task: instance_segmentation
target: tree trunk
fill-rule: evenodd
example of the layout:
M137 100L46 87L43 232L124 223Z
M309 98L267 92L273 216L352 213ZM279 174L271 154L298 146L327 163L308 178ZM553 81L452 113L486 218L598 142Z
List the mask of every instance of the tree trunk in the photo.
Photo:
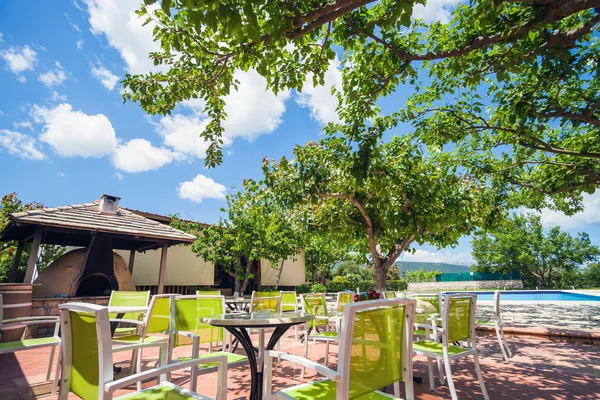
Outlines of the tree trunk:
M386 280L388 269L385 265L386 264L379 264L381 265L376 265L374 266L375 276L375 290L380 293L382 293L386 288Z
M276 288L279 289L279 284L282 273L283 268L284 264L284 260L282 260L281 263L278 274L276 282Z
M236 275L234 276L235 282L234 293L236 293L239 295L241 295L240 291L241 289L242 282Z
M241 290L242 295L245 291L249 283L249 277L251 268L253 261L247 261L246 264L245 275L245 279L241 289Z

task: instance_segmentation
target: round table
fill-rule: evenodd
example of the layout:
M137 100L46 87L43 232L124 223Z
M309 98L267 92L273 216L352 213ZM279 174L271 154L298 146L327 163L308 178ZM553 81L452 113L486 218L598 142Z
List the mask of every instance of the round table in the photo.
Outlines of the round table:
M252 300L240 297L238 298L226 298L225 301L226 305L230 308L231 311L239 312L240 311L247 312L251 301Z
M251 372L251 385L250 400L262 400L263 378L263 359L265 350L273 350L276 344L287 330L292 326L304 323L315 318L313 314L307 314L303 312L286 312L282 313L266 312L256 312L254 313L230 314L222 314L201 318L201 322L226 329L241 343L247 355ZM256 329L275 328L270 339L265 348L264 341L260 340L258 355L257 357L249 334L247 330L251 328Z

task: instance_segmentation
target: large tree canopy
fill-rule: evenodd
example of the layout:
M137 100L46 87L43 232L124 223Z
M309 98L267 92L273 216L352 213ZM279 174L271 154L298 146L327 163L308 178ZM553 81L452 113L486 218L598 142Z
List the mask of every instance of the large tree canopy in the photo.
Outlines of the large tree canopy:
M295 147L295 160L264 161L265 184L289 208L301 205L310 209L305 215L305 223L314 229L333 234L341 243L352 243L357 254L370 254L370 262L375 266L376 289L385 290L387 272L399 255L414 243L428 243L442 247L454 245L462 235L468 234L477 227L490 226L502 212L495 204L502 199L480 182L459 173L442 152L425 154L420 145L409 137L395 137L387 143L382 143L376 134L371 134L371 146L357 149L355 143L338 135L330 135L316 143Z
M398 103L398 112L386 117L411 123L427 144L453 144L470 173L490 177L502 185L518 189L519 201L539 208L550 194L561 209L573 209L582 192L592 193L600 182L600 66L597 61L600 0L472 0L456 7L449 23L411 21L412 7L424 1L350 0L315 2L300 0L281 2L254 0L207 2L188 0L161 0L161 9L153 5L159 0L144 0L153 9L142 7L139 15L157 24L153 34L163 50L150 56L166 71L127 77L125 98L138 102L150 114L168 114L180 101L200 97L205 103L205 113L212 118L202 136L211 143L206 160L208 166L220 163L224 113L223 99L235 86L234 71L253 69L266 78L269 89L276 91L291 88L300 90L308 77L323 85L324 73L341 48L343 80L340 115L347 125L346 132L359 140L368 119L378 117L377 100L395 91L403 84L411 84L415 93L406 106Z

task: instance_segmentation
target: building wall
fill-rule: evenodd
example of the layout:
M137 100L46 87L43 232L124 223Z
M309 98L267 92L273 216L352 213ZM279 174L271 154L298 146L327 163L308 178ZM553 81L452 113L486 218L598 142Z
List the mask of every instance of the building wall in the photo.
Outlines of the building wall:
M279 284L282 286L297 286L306 282L305 271L306 273L304 249L301 249L297 255L289 258L283 263L283 270ZM271 267L271 263L264 259L260 259L261 271L261 286L275 286L277 280L278 270Z
M495 281L466 281L444 282L432 282L410 283L408 285L408 291L418 291L443 290L447 291L456 290L487 289L505 288L508 289L523 289L523 285L521 280L499 280Z
M190 246L174 246L168 248L165 285L180 285L184 286L199 285L205 285L209 286L214 284L214 264L205 261L192 252ZM160 264L161 250L150 250L145 252L135 254L133 277L134 281L137 286L148 285L157 285ZM129 264L129 251L124 251L119 250L117 251Z

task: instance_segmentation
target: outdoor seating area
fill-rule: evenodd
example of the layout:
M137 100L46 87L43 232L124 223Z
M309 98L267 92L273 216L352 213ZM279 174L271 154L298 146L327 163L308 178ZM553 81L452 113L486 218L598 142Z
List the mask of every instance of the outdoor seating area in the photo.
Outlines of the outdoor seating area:
M218 291L199 291L197 295L154 295L141 291L113 291L108 307L74 302L61 304L59 319L43 318L4 320L0 328L9 331L14 324L56 323L55 336L0 344L0 395L4 398L92 399L119 398L135 399L184 398L219 399L349 399L353 398L450 399L472 399L529 398L543 388L552 393L549 398L570 392L569 398L595 398L600 380L600 351L591 345L563 343L523 337L506 337L501 331L500 294L495 294L493 323L499 334L481 336L476 331L477 294L403 293L397 298L388 293L385 299L353 302L351 292L341 292L332 297L317 293L297 295L293 292L252 292L248 312L226 306L239 303L240 298L220 296ZM53 381L53 365L60 382ZM297 302L291 309L290 293Z

